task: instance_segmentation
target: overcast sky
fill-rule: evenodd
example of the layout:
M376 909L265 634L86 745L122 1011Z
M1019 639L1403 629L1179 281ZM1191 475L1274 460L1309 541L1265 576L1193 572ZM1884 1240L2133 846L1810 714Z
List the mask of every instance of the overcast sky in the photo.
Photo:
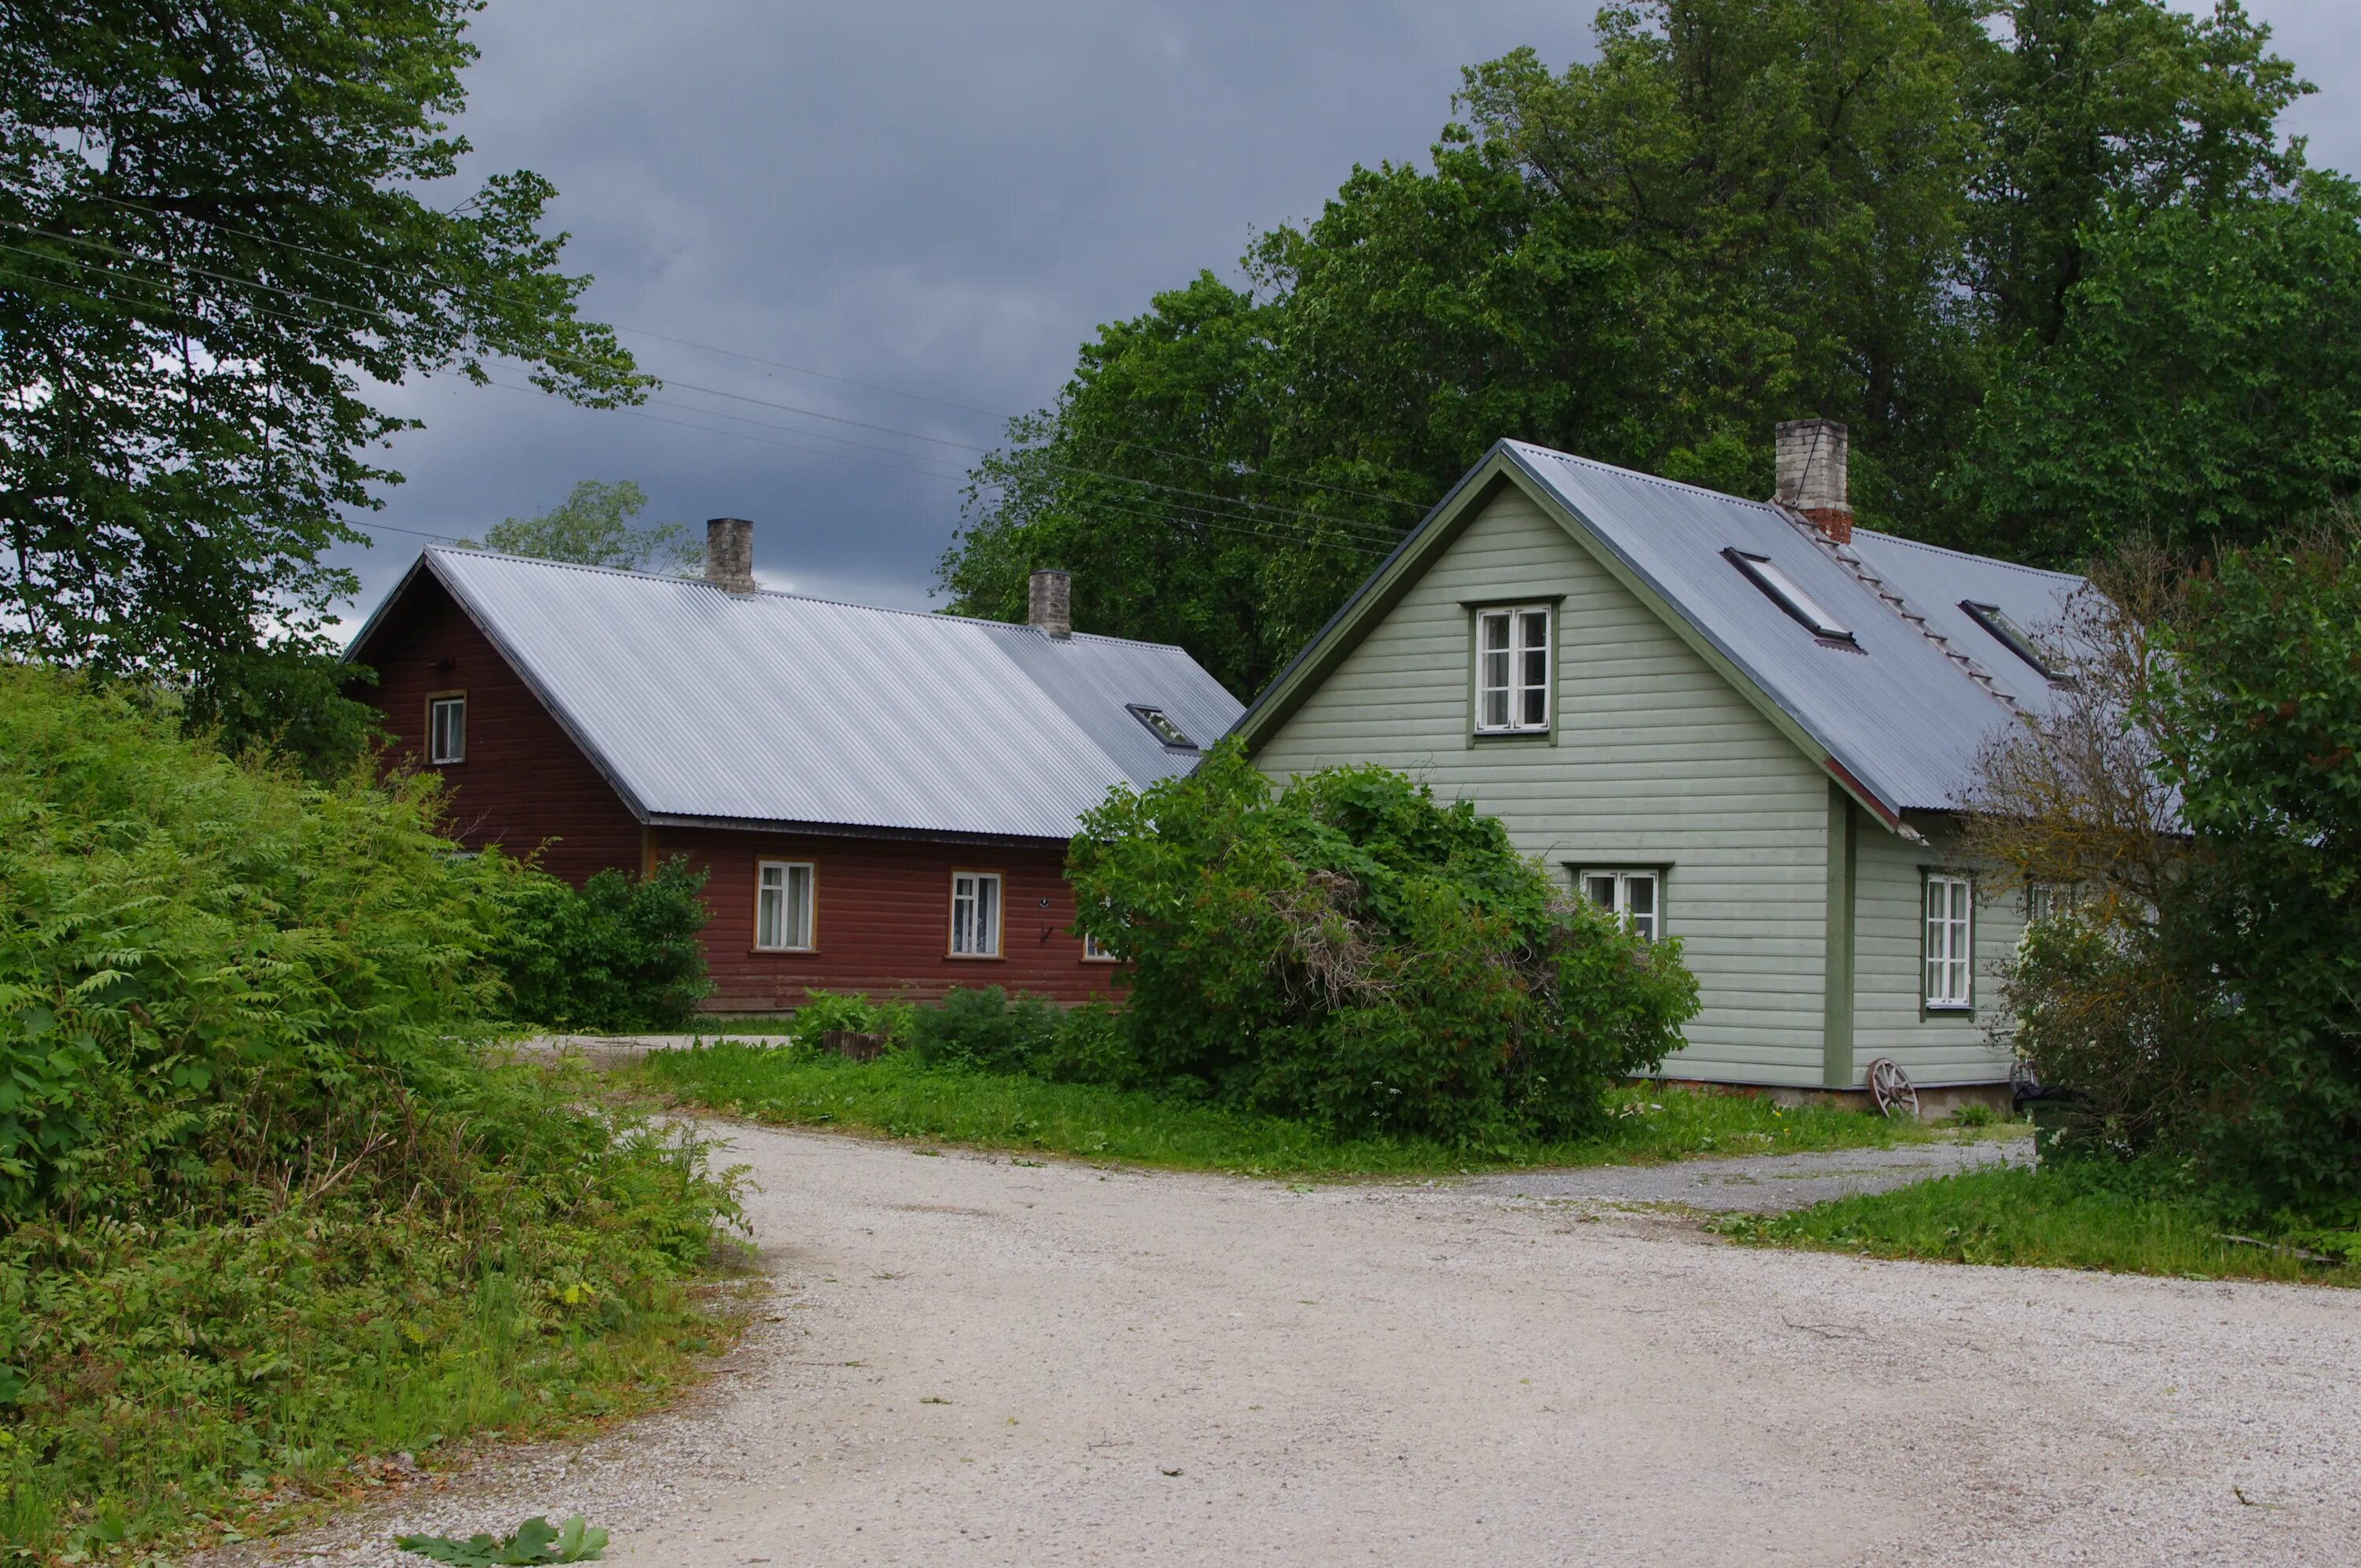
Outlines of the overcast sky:
M873 0L856 5L715 0L656 6L620 0L493 0L473 30L483 57L467 79L477 171L531 168L558 186L554 222L573 233L566 268L595 275L585 311L626 329L623 341L667 389L640 413L590 412L538 394L438 378L398 389L390 402L428 427L399 439L390 462L406 476L383 511L357 519L378 545L339 553L361 573L365 612L426 543L551 507L581 477L637 480L651 497L647 520L755 519L758 572L770 585L880 605L928 607L937 562L959 521L962 472L1008 415L1050 400L1086 336L1208 266L1229 274L1254 230L1312 215L1356 163L1422 159L1447 114L1460 67L1529 43L1554 67L1587 54L1592 5L1492 0L1341 4ZM2248 0L2319 92L2290 116L2320 164L2361 170L2361 34L2351 0Z

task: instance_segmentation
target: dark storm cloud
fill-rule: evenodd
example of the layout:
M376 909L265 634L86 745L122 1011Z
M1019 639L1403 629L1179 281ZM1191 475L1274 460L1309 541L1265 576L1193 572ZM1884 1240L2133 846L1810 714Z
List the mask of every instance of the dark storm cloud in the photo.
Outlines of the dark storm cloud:
M1426 5L722 5L650 6L610 0L496 0L474 30L484 57L468 79L475 173L529 167L556 182L569 269L595 274L588 313L634 329L624 339L669 388L642 415L586 412L535 394L437 380L399 389L391 401L428 422L390 455L410 481L391 492L374 551L355 554L369 606L424 541L407 532L456 536L555 503L580 477L638 479L661 517L753 516L765 579L864 602L922 606L956 521L967 450L687 389L684 382L955 444L989 444L1005 416L1053 397L1084 336L1205 267L1229 271L1255 229L1312 214L1355 163L1421 158L1448 113L1460 66L1529 42L1554 65L1587 52L1589 7L1514 0ZM2265 0L2249 9L2279 25L2279 46L2324 89L2292 118L2320 163L2361 167L2361 126L2350 101L2361 70L2347 0ZM939 399L896 398L644 335L662 334Z

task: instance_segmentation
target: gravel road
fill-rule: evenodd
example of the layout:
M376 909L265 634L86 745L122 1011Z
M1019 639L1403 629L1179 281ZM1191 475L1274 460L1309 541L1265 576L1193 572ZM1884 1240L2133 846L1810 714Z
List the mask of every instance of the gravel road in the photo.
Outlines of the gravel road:
M2361 1556L2361 1298L2324 1289L1882 1263L1726 1245L1679 1217L1471 1186L1316 1189L972 1156L807 1133L740 1127L735 1147L763 1189L752 1207L777 1295L713 1387L677 1409L582 1446L504 1450L440 1487L412 1487L317 1533L213 1560L419 1564L387 1547L395 1530L470 1531L579 1511L614 1530L610 1564L1503 1563L1671 1564L2336 1564Z

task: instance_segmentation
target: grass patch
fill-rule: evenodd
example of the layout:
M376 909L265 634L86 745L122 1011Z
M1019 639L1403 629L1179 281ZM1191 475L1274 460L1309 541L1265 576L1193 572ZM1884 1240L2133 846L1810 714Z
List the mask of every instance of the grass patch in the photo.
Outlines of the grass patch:
M1610 1091L1609 1124L1597 1137L1462 1148L1413 1138L1341 1138L1307 1122L1246 1113L1148 1092L917 1064L900 1052L861 1065L818 1050L719 1040L652 1054L621 1076L684 1102L776 1124L825 1125L975 1146L1260 1176L1404 1176L1488 1168L1647 1163L1688 1157L1885 1146L1942 1135L1832 1106L1777 1107L1766 1099L1641 1085Z
M1714 1228L1745 1242L1894 1258L2097 1270L2213 1279L2303 1280L2361 1287L2361 1266L2311 1263L2291 1250L2225 1241L2224 1232L2235 1231L2199 1196L2114 1173L2054 1168L1982 1169L1933 1179L1883 1193L1848 1197L1782 1215L1742 1215L1717 1221Z

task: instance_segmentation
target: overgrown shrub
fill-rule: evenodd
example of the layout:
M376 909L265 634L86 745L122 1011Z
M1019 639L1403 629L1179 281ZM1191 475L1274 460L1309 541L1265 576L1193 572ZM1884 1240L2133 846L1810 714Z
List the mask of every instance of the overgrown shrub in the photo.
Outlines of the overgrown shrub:
M861 993L840 993L814 988L807 992L806 1000L795 1012L786 1027L787 1036L798 1046L818 1047L826 1032L840 1030L862 1034L890 1032L892 1004L879 1005Z
M2361 539L2348 518L2266 548L2235 551L2192 571L2151 548L2128 550L2101 574L2108 597L2089 596L2063 631L2077 654L2077 686L1986 756L1969 842L2019 881L2075 890L2072 909L2033 925L2002 980L2018 1047L2047 1082L2077 1093L2064 1146L2144 1162L2189 1160L2232 1212L2355 1228L2361 1221Z
M1127 1047L1118 1013L1100 1003L1066 1009L1030 996L1009 997L1002 987L952 988L938 1005L903 1009L894 1020L895 1042L924 1065L959 1067L990 1072L1022 1073L1054 1081L1126 1085L1137 1076L1137 1065Z
M709 990L699 934L708 916L699 894L705 876L676 858L661 863L653 876L642 879L610 868L593 874L578 892L556 878L536 871L521 871L497 883L498 914L488 955L508 982L511 1016L523 1022L579 1030L674 1029L686 1021Z
M478 1424L591 1411L665 1374L662 1343L694 1332L677 1279L704 1256L733 1199L705 1173L700 1150L634 1119L589 1110L584 1083L491 1058L478 1043L498 1010L501 982L477 958L517 868L494 857L461 862L433 831L432 784L309 786L291 773L236 763L122 699L40 669L0 665L0 1555L129 1552L207 1518L234 1519L278 1484L322 1475L373 1444L408 1446Z
M2160 927L2181 989L2202 1001L2213 1040L2196 1143L2210 1170L2249 1191L2259 1208L2294 1210L2361 1229L2361 532L2348 516L2333 528L2263 548L2231 551L2190 582L2138 714L2158 739L2163 783L2176 792L2195 853Z
M1596 1125L1608 1085L1661 1062L1697 1003L1675 939L1650 944L1516 854L1500 825L1464 802L1442 806L1423 785L1374 766L1305 774L1275 792L1234 743L1221 745L1191 775L1115 795L1086 817L1068 861L1084 930L1129 960L1128 1035L1143 1072L1241 1106L1315 1120L1347 1134L1406 1134L1461 1143L1576 1135Z

